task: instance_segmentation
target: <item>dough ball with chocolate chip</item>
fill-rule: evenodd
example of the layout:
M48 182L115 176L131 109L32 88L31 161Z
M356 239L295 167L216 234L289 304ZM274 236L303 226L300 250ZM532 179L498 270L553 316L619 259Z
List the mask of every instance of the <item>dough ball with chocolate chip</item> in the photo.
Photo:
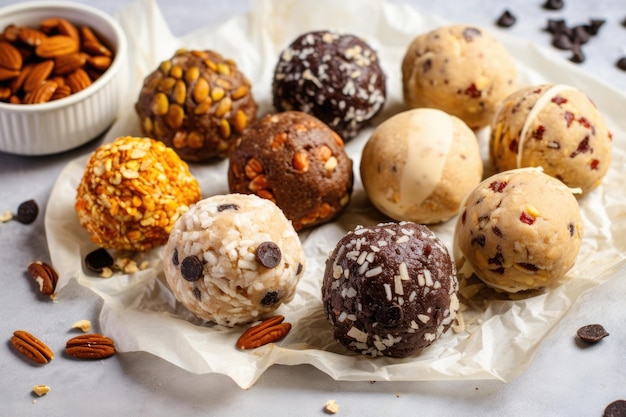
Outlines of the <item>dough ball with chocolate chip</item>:
M322 300L327 318L333 328L333 337L349 350L371 356L406 357L416 355L441 337L453 323L459 308L458 291L459 287L455 267L445 246L426 226L408 222L382 223L375 226L364 227L360 226L349 232L340 240L326 261L322 290Z
M612 153L612 135L601 113L591 100L581 91L573 87L565 85L545 84L522 88L509 96L502 103L492 123L490 139L490 156L494 166L498 172L523 167L542 167L545 173L559 179L571 188L579 188L584 192L592 190L600 184L610 165Z
M281 208L296 230L313 226L330 221L340 214L349 203L353 187L352 161L346 154L343 142L339 135L318 119L306 113L293 111L268 115L251 124L238 141L230 155L228 173L229 192L254 194L273 201Z
M442 27L418 36L408 46L401 65L404 101L410 107L428 107L440 109L463 120L471 128L476 130L489 125L499 102L516 90L517 74L515 64L508 50L500 42L484 29L466 25L457 24Z
M523 168L496 174L486 179L466 197L457 220L454 238L454 253L459 271L467 276L473 272L490 287L512 293L554 286L567 280L567 273L575 264L582 241L583 225L577 200L569 189L560 181L534 168Z
M276 310L279 306L292 300L298 283L304 273L306 262L298 235L280 209L271 201L252 195L228 194L209 197L198 202L176 222L166 246L163 257L165 277L177 300L196 316L206 321L228 326L252 322Z
M238 68L233 60L222 57L219 53L209 50L179 50L168 60L162 62L159 67L146 77L135 106L143 134L162 141L175 150L185 161L202 162L217 158L225 158L234 142L250 122L255 119L258 107L251 91L251 83Z
M291 110L302 111L315 116L327 124L341 136L344 141L352 139L382 109L386 99L386 78L375 50L361 38L350 34L344 34L331 31L312 31L301 35L290 44L281 54L275 69L272 90L274 106L279 112Z

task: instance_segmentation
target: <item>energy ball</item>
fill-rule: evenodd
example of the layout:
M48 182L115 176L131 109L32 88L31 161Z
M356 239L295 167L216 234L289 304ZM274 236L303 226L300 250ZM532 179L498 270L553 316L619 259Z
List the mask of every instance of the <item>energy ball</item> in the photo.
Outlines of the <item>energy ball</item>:
M322 301L328 321L333 326L333 337L349 350L371 356L406 357L416 355L443 335L452 324L459 308L458 285L455 266L445 246L426 226L408 222L384 223L367 227L358 226L339 241L326 262L322 288Z
M565 85L547 84L522 88L504 100L493 121L490 139L490 155L497 172L524 167L542 167L544 172L559 179L570 187L579 188L584 192L592 190L600 184L610 165L612 150L612 136L602 115L588 97L578 89Z
M91 241L103 247L120 250L143 251L166 244L172 228L179 217L201 198L201 191L197 180L190 172L186 163L170 148L163 143L149 138L123 136L110 143L102 145L92 153L77 189L75 209L81 224L90 234Z
M229 157L228 178L229 189L231 193L255 194L275 202L283 211L297 231L330 221L339 215L349 203L353 187L352 161L346 154L343 142L339 135L318 119L306 113L294 111L289 111L265 116L252 124L237 142Z
M458 24L442 27L416 37L410 44L405 54L401 65L404 101L411 108L428 107L440 109L463 120L472 129L477 130L490 124L498 103L516 90L517 74L515 64L509 52L501 43L485 30L471 26Z
M331 31L314 31L303 34L293 41L281 54L275 68L272 91L274 105L278 112L293 110L306 112L318 118L335 130L345 142L351 139L382 109L386 99L386 79L381 67L376 51L362 39L350 34L343 34Z
M135 109L140 119L143 134L161 141L171 147L186 161L203 162L218 158L225 158L232 145L249 123L255 119L258 107L252 94L250 82L231 59L226 59L216 52L209 50L179 50L168 60L161 63L159 67L145 78Z
M534 168L528 168L508 171L491 176L470 193L463 204L455 227L455 257L461 262L466 262L476 275L490 287L509 293L539 289L556 285L564 281L566 274L575 264L582 241L583 225L577 200L569 189L560 181ZM466 268L459 266L461 271Z
M426 224L442 222L456 215L463 197L480 183L484 169L476 135L463 121L440 110L423 108L409 110L392 116L377 127L363 149L360 166L361 178L369 199L381 212L395 220L403 220Z
M195 205L176 222L164 251L164 271L166 279L177 300L200 319L229 327L254 321L276 310L279 306L292 300L295 294L296 287L304 272L306 262L298 235L280 209L270 201L253 195L215 195L202 200Z

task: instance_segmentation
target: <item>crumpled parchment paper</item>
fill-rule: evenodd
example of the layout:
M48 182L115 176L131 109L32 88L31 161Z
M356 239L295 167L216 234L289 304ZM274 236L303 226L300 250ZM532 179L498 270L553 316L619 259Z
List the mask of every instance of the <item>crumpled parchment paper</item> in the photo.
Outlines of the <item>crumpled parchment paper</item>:
M138 261L148 260L149 268L133 274L117 274L105 280L83 269L82 258L95 248L79 224L74 208L75 191L89 155L71 162L60 174L48 203L45 222L51 260L60 274L59 291L71 278L103 297L100 330L114 339L119 352L146 351L193 373L224 373L242 388L249 388L272 364L310 364L337 380L391 380L498 379L508 382L526 369L543 340L583 293L618 274L626 262L626 188L621 172L626 162L626 119L620 114L626 106L626 96L579 70L563 58L523 40L497 34L517 60L521 85L552 82L572 85L589 94L606 117L614 134L614 160L602 186L579 199L586 231L577 264L568 274L569 280L561 286L518 300L502 299L487 292L479 282L468 281L465 294L478 293L466 302L464 330L450 332L418 356L410 359L372 358L347 353L334 339L323 314L320 293L324 262L337 241L357 224L370 225L385 220L368 202L358 175L361 148L371 133L371 127L345 146L353 160L356 174L353 198L347 211L335 222L300 233L309 265L292 302L278 309L294 327L283 341L250 351L239 351L234 344L244 328L227 329L199 324L173 297L162 274L161 248L135 256ZM448 22L404 6L377 0L254 0L251 13L234 18L215 28L206 28L178 39L172 36L155 0L137 0L116 16L129 37L132 68L129 92L119 118L103 140L109 141L120 135L140 135L139 122L133 108L143 78L178 48L213 49L234 60L252 82L254 94L260 105L260 115L272 111L270 91L274 66L281 50L302 32L317 29L335 29L363 36L378 52L387 76L388 101L377 123L404 109L401 98L400 64L408 43L417 35ZM189 165L201 183L204 196L227 193L227 161ZM452 236L456 219L431 228L452 250ZM488 132L479 133L484 156Z

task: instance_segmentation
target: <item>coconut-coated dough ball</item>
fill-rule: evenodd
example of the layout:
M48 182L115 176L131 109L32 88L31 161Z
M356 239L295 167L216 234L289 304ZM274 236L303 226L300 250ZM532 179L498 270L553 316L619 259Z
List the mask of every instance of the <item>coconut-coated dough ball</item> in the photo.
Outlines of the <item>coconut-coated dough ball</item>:
M392 116L377 127L363 149L360 166L361 178L369 199L381 212L395 220L404 220L427 224L442 222L456 215L463 197L481 182L483 166L477 139L474 133L463 121L440 110L423 108L409 110Z

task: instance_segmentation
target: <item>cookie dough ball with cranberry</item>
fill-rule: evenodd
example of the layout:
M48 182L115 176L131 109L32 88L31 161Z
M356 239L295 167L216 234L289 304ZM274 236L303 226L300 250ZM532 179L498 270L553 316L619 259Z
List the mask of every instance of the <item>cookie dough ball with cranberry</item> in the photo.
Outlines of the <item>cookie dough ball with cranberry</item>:
M251 91L251 83L238 68L233 60L222 57L219 53L209 50L179 50L168 60L162 62L158 68L145 78L135 109L140 119L143 134L162 141L174 149L185 161L202 162L217 158L225 158L232 145L249 123L255 119L258 107Z
M271 201L252 195L233 195L214 195L197 203L176 222L164 251L164 273L169 286L178 300L196 316L206 321L229 326L255 321L273 312L284 303L291 301L294 297L297 285L304 273L306 261L298 235L280 209Z
M347 206L351 197L353 186L352 160L346 154L343 142L339 135L318 119L306 113L294 111L289 111L265 116L249 126L238 141L229 158L228 179L230 193L254 194L274 201L292 222L296 230L328 222L338 216Z
M497 104L516 90L517 76L515 64L508 50L501 43L485 30L473 26L457 24L442 27L416 37L408 47L401 65L404 100L409 107L430 107L439 109L458 117L475 130L491 124Z
M120 250L143 251L166 243L172 228L179 217L201 198L201 191L197 180L190 172L186 163L170 148L161 142L149 138L129 137L119 137L112 142L103 145L94 151L87 163L84 173L77 188L75 207L80 223L89 233L91 240L102 247Z
M349 350L371 356L407 357L416 355L439 339L449 328L456 317L459 306L458 292L459 288L455 266L446 247L426 226L408 222L395 223L384 223L367 227L360 226L348 233L340 240L327 260L322 287L322 299L327 318L333 328L333 337Z
M331 31L312 31L301 35L290 44L281 54L275 69L272 90L274 107L279 111L293 110L306 112L318 118L335 130L345 142L351 139L382 109L386 99L386 80L376 51L360 37Z
M522 88L505 99L493 121L490 139L490 155L495 168L499 172L522 167L542 167L545 173L559 179L571 188L579 188L586 193L599 185L609 168L612 154L612 135L600 111L583 92L571 86L565 85L546 84Z

